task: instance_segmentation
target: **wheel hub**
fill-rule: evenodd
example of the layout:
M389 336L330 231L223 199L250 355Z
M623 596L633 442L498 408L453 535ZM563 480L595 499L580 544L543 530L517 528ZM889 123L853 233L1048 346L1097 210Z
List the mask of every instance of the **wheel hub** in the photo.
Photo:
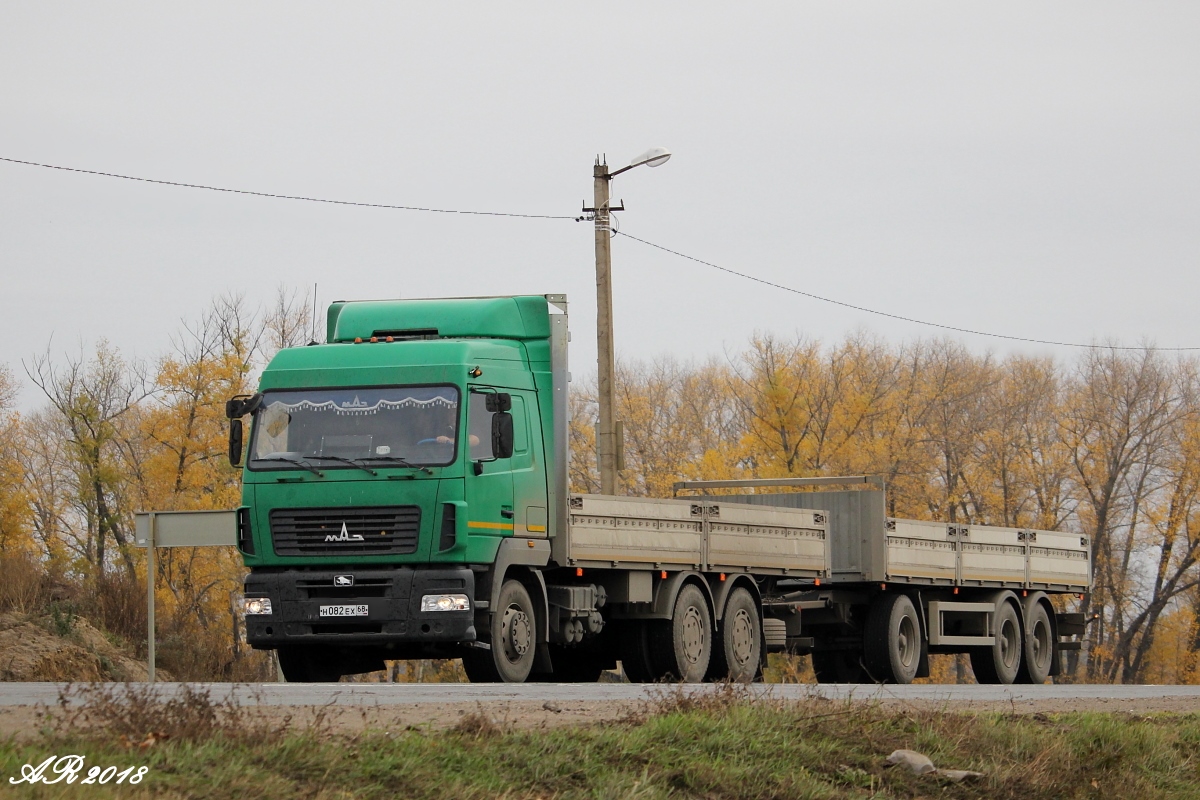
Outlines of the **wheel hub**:
M703 651L704 643L704 626L700 611L693 606L688 606L682 620L682 634L683 654L689 663L694 664L698 662Z
M511 662L519 661L530 649L532 629L528 615L518 607L514 605L506 609L502 618L503 647L506 655Z
M732 654L737 664L745 664L750 660L753 651L754 637L753 625L748 612L744 609L738 609L732 621Z

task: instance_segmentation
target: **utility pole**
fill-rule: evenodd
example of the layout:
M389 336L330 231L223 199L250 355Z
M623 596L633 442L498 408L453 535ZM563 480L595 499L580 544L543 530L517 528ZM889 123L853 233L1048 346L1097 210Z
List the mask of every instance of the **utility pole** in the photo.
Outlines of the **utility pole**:
M598 364L597 379L599 418L597 445L602 494L617 494L619 471L624 469L623 446L623 424L615 418L615 353L613 331L611 261L612 213L624 210L623 203L615 208L611 203L611 181L614 177L638 166L658 167L672 156L667 149L659 147L649 150L632 160L629 165L610 172L605 158L597 157L594 167L594 206L582 210L593 215L595 240L597 295L597 352Z
M608 165L597 160L594 169L594 220L597 298L597 332L599 425L597 435L601 494L616 494L618 480L617 445L617 424L615 420L615 362L613 326L611 268L611 230L610 177Z

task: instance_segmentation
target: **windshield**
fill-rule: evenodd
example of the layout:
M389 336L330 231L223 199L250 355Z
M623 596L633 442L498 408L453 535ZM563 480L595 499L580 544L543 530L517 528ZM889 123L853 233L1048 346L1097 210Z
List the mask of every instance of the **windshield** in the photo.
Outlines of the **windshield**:
M443 466L454 462L459 412L459 391L453 386L385 387L350 389L322 389L266 392L262 403L255 413L250 469L354 468L353 461L378 466L400 465Z

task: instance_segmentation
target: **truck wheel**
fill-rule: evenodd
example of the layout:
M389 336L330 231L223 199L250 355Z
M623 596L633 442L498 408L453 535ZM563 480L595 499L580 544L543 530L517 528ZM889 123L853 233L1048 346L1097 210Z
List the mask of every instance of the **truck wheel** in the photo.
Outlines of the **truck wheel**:
M524 682L531 672L536 652L536 619L528 592L518 580L507 580L502 586L496 608L491 617L490 636L491 651L472 650L463 657L464 670L471 682L494 682L517 683Z
M971 664L978 684L1011 684L1016 679L1021 666L1022 658L1021 626L1018 614L1011 603L1004 602L997 611L994 625L995 643L990 647L973 648L970 652Z
M713 649L707 676L709 680L728 680L740 683L751 683L757 675L762 654L762 641L759 615L757 605L751 593L743 588L737 588L730 595L726 603L717 641Z
M815 650L811 657L814 673L818 683L827 684L831 683L856 684L871 682L862 666L862 652L855 650Z
M867 622L864 640L866 669L870 676L878 682L904 684L911 683L917 672L920 663L922 647L921 627L917 611L911 599L904 594L887 594L879 597L871 607Z
M343 675L333 653L324 648L309 645L280 647L277 652L280 668L287 682L337 682Z
M1017 674L1017 683L1043 684L1049 676L1054 654L1054 638L1049 616L1043 604L1035 603L1030 610L1030 614L1025 621L1025 632L1022 662Z
M711 617L704 594L692 583L683 587L676 600L671 620L653 621L648 633L653 663L659 676L664 679L693 683L702 681L708 669L712 651L712 634Z
M620 623L619 640L621 665L626 678L632 683L651 683L657 678L651 661L647 623L639 620L628 620Z

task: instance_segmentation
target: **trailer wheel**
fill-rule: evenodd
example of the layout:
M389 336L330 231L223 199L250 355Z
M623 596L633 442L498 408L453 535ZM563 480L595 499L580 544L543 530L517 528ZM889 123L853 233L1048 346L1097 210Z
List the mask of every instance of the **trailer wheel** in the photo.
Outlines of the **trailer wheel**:
M507 580L502 586L496 608L491 618L490 651L472 650L463 657L464 670L471 682L494 682L517 683L524 682L531 672L536 652L536 621L532 602L526 589L518 580Z
M1032 605L1024 627L1025 632L1022 661L1015 680L1019 683L1043 684L1050 673L1055 645L1053 631L1048 614L1043 603L1037 602Z
M707 678L711 680L728 680L740 683L751 683L758 672L762 655L762 641L760 621L757 604L750 592L743 588L733 589L726 603L717 640L713 648Z
M693 583L683 586L676 600L671 619L662 621L653 621L648 632L652 658L658 677L690 683L700 682L705 677L712 653L712 632L711 617L704 594Z
M277 652L280 668L287 682L338 682L343 674L334 654L326 648L310 645L280 647Z
M903 684L911 683L919 668L922 649L922 637L920 621L914 604L907 595L899 594L881 595L871 607L867 622L864 641L866 668L871 678L879 682Z
M978 684L1010 684L1015 681L1021 668L1022 656L1022 642L1020 620L1017 611L1011 603L1004 601L996 611L994 630L995 643L990 647L971 648L970 653L971 664Z
M811 656L812 667L818 683L827 684L833 683L848 684L856 684L870 682L861 664L863 652L856 650L830 650L816 649Z

